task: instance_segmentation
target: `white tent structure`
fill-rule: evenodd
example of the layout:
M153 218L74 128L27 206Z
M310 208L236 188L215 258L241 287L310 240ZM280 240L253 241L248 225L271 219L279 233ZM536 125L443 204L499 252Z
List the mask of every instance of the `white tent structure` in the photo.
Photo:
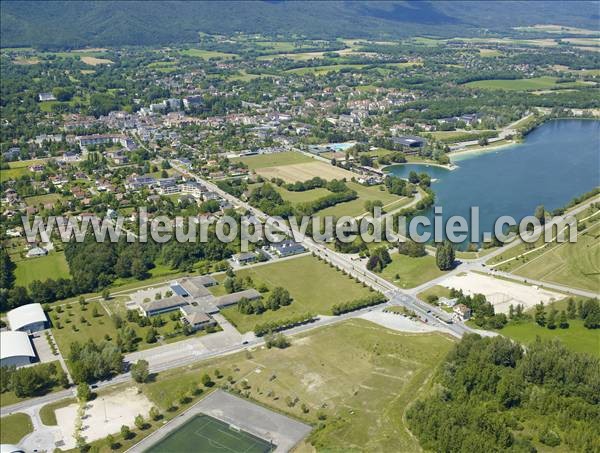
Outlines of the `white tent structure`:
M36 355L33 349L29 336L26 332L16 331L2 331L0 334L0 366L15 366L17 367L29 364L36 359Z
M21 306L10 311L7 314L8 323L11 330L16 331L28 332L30 333L45 329L48 325L48 321L40 303L34 303Z

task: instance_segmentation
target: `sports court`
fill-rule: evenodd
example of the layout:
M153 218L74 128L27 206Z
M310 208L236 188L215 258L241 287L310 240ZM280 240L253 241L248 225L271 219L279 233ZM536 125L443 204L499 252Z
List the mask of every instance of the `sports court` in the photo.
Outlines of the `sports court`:
M149 453L166 453L195 451L233 453L264 453L273 451L277 446L226 423L204 414L198 414L155 445L146 450Z
M239 397L217 389L164 426L129 449L128 453L181 453L194 451L216 453L252 453L265 452L285 453L290 451L309 434L312 428L308 425Z

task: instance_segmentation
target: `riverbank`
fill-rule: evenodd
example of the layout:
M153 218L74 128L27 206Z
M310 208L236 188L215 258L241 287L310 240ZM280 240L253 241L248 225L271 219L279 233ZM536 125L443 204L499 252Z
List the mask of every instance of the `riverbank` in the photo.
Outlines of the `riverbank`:
M449 171L452 171L458 168L458 166L454 164L444 164L424 162L407 162L403 163L397 163L385 166L380 170L384 172L389 172L388 168L393 167L408 165L421 166L425 166L425 167L429 166L434 167L445 169Z
M467 148L451 152L446 154L451 160L454 158L461 156L466 156L472 154L478 155L487 153L492 151L496 151L500 149L510 147L523 143L519 140L509 140L503 139L502 141L496 144L492 144L485 146L476 146L471 148Z

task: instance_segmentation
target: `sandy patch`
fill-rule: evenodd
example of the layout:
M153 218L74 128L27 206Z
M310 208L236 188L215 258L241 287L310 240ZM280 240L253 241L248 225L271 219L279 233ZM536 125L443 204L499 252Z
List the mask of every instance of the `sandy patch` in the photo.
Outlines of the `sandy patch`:
M94 66L104 64L111 64L114 62L108 59L99 58L88 56L82 56L81 59L83 63Z
M119 432L122 425L126 425L133 429L135 417L141 413L147 420L150 409L154 405L142 394L138 394L137 388L131 387L123 391L98 397L93 401L87 403L84 414L81 433L88 443ZM73 449L77 445L74 435L78 404L73 404L55 411L57 420L64 442L63 450Z
M525 285L471 272L462 275L450 276L439 284L448 288L453 288L461 290L468 295L478 294L483 294L489 302L493 304L496 313L508 313L510 305L522 304L525 308L529 308L541 302L547 303L564 298L564 296L559 293L540 288L534 285Z
M318 161L306 163L256 169L256 173L267 179L276 178L280 178L287 182L305 181L317 176L327 180L337 179L341 179L345 178L349 180L357 175L349 171L323 162Z
M358 317L375 323L387 328L398 331L419 333L430 332L444 329L439 329L420 322L414 321L401 314L392 313L380 311L370 311Z

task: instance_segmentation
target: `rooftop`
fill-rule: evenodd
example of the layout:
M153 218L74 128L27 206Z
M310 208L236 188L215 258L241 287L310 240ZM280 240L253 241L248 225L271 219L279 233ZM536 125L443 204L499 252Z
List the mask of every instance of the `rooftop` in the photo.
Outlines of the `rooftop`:
M28 325L43 322L47 322L47 318L40 303L34 303L21 306L10 311L7 314L8 323L12 331L18 330Z
M7 358L24 356L37 357L32 346L27 333L18 331L2 331L0 334L0 359L3 360Z

